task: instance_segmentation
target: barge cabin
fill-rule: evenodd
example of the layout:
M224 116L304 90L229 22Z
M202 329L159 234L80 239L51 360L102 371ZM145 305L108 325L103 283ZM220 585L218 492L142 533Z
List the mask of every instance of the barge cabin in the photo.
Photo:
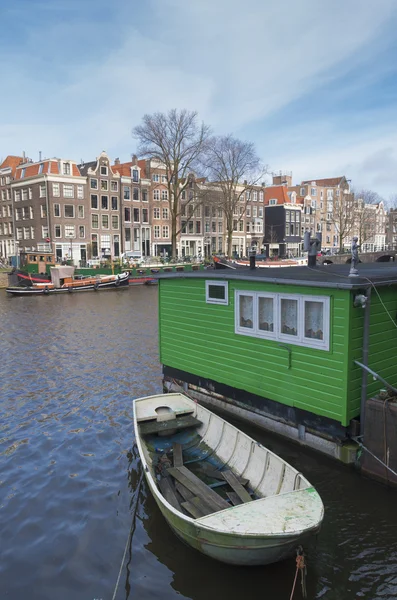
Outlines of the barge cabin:
M393 264L359 264L359 276L350 276L350 265L329 265L320 267L256 268L188 273L172 273L159 275L159 329L160 359L163 366L164 387L170 391L183 390L196 399L324 452L346 462L352 462L356 459L357 441L363 441L367 401L378 397L382 389L394 390L397 386L397 267ZM372 428L368 410L368 432Z

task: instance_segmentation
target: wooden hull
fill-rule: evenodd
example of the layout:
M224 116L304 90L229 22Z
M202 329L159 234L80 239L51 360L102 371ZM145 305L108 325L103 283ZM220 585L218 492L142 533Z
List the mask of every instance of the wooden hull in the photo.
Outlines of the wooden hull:
M320 497L303 476L284 461L216 415L179 394L165 394L134 401L134 422L138 449L143 464L146 480L158 506L171 528L178 537L193 548L210 557L225 563L236 565L265 565L282 560L294 554L298 546L304 543L318 532L323 518L323 507ZM215 455L237 475L249 478L257 499L238 506L231 506L198 518L193 518L177 509L160 492L150 450L156 442L151 439L149 447L144 435L140 435L140 424L147 418L139 403L147 401L153 406L170 406L174 398L182 400L187 407L191 402L194 413L204 424L199 427L207 448L212 448L209 455L213 461ZM163 437L158 437L158 451L162 452L168 441ZM271 488L275 492L271 497Z
M73 293L114 289L118 289L121 287L126 287L129 283L128 274L122 274L113 278L100 279L90 278L86 280L77 280L70 284L65 284L64 286L57 288L50 282L39 283L29 286L24 285L20 286L14 286L6 288L6 292L11 295L17 296L36 295L49 295L69 293Z

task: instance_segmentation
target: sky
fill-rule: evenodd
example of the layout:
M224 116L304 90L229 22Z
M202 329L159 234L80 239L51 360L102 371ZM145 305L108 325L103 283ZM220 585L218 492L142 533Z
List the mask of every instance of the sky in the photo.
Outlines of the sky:
M126 163L138 147L131 130L140 123L143 115L175 108L197 111L200 119L211 126L214 134L230 134L253 143L270 172L292 171L293 182L345 175L355 189L372 189L388 200L397 190L397 0L144 0L119 0L114 3L103 0L0 0L0 158L24 152L35 161L39 156L91 161L104 151Z

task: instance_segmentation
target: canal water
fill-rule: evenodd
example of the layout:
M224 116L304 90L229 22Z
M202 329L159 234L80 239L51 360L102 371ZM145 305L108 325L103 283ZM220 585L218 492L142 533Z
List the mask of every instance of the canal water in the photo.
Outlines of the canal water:
M170 532L142 479L134 439L132 416L133 398L162 392L157 333L157 288L144 286L109 292L30 298L10 298L0 289L0 599L19 600L168 600L184 598L199 600L258 598L289 600L296 569L294 559L266 567L238 568L216 563L185 546ZM307 598L387 600L397 599L397 495L338 463L246 425L240 427L302 471L321 493L325 507L325 520L320 535L308 550ZM302 598L299 582L293 598ZM131 529L131 544L126 544Z

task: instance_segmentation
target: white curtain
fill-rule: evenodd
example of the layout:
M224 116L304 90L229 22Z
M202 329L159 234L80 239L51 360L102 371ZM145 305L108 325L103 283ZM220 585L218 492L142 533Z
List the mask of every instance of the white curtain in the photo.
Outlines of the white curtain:
M253 330L253 320L254 322L253 313L253 297L240 295L239 298L239 307L240 327L248 328Z
M310 338L322 340L324 339L323 324L323 303L314 301L305 301L305 337Z
M281 333L286 335L297 336L298 330L298 325L297 321L298 315L298 304L297 300L287 299L281 299Z
M259 329L265 331L274 331L274 319L273 298L267 298L259 297Z

